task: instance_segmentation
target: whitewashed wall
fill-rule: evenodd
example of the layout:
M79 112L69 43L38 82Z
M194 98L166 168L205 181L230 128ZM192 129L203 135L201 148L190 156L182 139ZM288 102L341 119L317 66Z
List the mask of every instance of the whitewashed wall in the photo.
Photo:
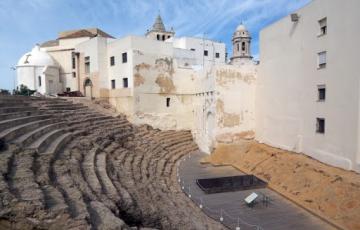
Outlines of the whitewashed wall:
M256 138L261 142L285 149L304 153L326 163L347 169L359 171L360 155L360 123L359 119L360 109L359 99L360 81L358 70L360 48L358 39L360 35L360 28L358 24L360 20L360 1L356 0L343 1L339 0L328 1L324 0L315 0L308 5L298 11L299 19L297 23L292 22L289 15L261 31L260 36L260 65L256 99ZM323 69L318 69L317 53L327 51L327 66ZM317 85L326 85L326 98L324 102L317 101ZM316 117L325 118L325 134L316 133ZM323 36L317 36L321 33L318 21L327 16L327 34Z

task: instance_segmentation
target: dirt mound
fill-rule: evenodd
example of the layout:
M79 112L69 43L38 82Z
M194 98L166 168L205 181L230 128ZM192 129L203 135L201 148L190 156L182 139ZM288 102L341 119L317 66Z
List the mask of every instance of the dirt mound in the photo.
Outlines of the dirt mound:
M210 162L216 165L232 165L242 171L249 174L253 174L267 181L270 187L304 207L336 224L348 229L360 229L360 224L358 220L360 219L360 175L354 172L347 171L326 165L303 154L294 153L274 148L252 141L236 145L220 145L211 156L203 160L203 162Z

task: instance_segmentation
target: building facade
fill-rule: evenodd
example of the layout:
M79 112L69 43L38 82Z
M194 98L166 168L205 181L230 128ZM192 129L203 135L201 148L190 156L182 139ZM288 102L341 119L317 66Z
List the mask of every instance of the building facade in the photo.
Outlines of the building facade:
M292 15L282 19L262 30L260 34L260 61L256 95L256 138L261 142L284 149L298 152L302 152L323 162L346 169L359 171L360 157L360 78L358 72L358 55L360 51L358 40L360 33L360 28L357 24L360 20L359 8L360 10L360 2L356 0L343 1L339 0L330 1L322 0L315 0Z

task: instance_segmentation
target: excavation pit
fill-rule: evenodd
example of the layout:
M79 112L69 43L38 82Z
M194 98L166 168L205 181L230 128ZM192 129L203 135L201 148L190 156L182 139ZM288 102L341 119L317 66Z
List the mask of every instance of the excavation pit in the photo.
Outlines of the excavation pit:
M265 188L267 185L267 183L253 175L240 175L238 176L220 177L216 178L198 179L196 181L197 185L207 194L216 193L230 192L237 191L254 189Z

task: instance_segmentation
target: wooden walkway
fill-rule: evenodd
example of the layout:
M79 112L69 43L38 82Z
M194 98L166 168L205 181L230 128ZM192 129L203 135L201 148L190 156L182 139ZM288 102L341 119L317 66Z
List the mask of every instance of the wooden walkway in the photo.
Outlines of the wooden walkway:
M222 223L230 229L252 230L257 229L261 229L268 230L273 229L279 230L283 229L289 230L302 229L334 229L332 226L286 199L270 189L259 189L213 194L205 194L196 184L196 179L217 177L228 176L241 175L244 174L230 166L225 166L215 167L208 164L200 164L200 159L206 155L197 151L189 157L184 158L180 163L178 173L183 191L210 217L218 221L222 218ZM252 208L248 207L244 204L244 198L253 192L269 196L271 200L268 206L260 202Z

